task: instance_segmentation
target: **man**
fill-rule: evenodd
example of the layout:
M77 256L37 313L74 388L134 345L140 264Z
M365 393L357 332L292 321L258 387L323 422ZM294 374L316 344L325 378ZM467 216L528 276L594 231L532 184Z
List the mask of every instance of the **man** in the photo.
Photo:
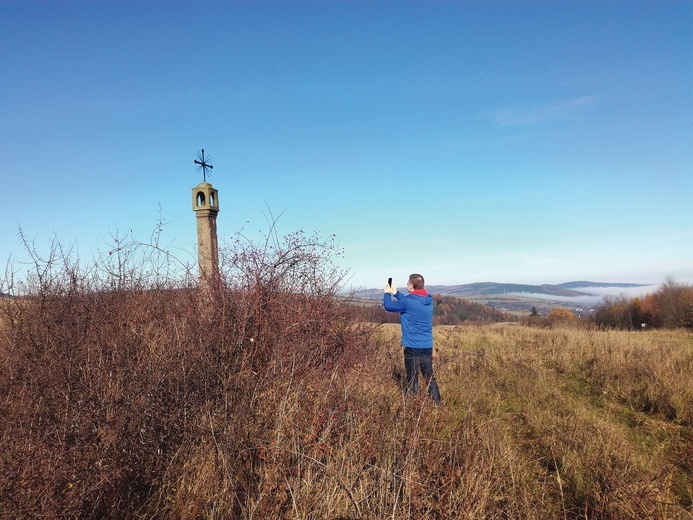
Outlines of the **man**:
M405 295L397 290L394 285L388 284L384 290L383 303L385 310L400 313L400 318L402 334L402 345L404 349L404 358L406 374L406 392L419 393L418 374L420 370L426 382L429 395L436 403L440 403L440 395L438 386L433 373L432 359L433 347L433 332L432 328L433 314L433 300L424 287L424 278L419 274L411 274L407 284L409 295Z

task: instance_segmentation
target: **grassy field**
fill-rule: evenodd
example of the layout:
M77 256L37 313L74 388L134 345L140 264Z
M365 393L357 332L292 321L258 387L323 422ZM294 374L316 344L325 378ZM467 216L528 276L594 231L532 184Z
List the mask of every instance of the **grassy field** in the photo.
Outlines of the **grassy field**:
M3 398L0 411L0 516L7 518L61 517L70 518L517 518L675 519L693 517L693 333L682 331L614 332L564 328L540 329L511 324L436 328L435 366L444 404L436 408L429 399L402 395L403 366L398 325L347 325L347 317L333 318L340 309L311 304L266 318L272 329L258 330L257 310L281 309L281 299L269 308L229 299L233 305L213 319L197 321L196 304L181 294L144 293L137 298L115 294L107 302L79 298L8 308L3 314L0 354ZM347 343L345 355L325 364L330 346ZM325 351L309 363L300 363L324 343Z
M449 504L443 516L541 518L690 518L692 509L691 466L693 462L693 334L682 332L627 333L565 329L535 329L501 323L492 327L437 328L437 375L445 404L437 410L425 402L417 403L422 417L408 442L417 446L415 459L423 461L406 482L411 503ZM398 348L395 343L386 349L394 372L398 371ZM418 508L414 515L436 517L441 511ZM395 326L383 329L384 338L397 335ZM420 478L422 469L429 478Z

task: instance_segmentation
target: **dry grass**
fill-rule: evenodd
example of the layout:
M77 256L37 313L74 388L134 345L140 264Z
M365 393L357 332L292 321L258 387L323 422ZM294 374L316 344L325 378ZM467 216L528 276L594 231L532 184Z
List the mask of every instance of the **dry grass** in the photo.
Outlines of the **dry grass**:
M107 343L80 353L86 358L51 350L58 373L30 365L39 353L68 332L56 328L21 356L16 349L23 345L3 340L4 389L2 451L3 494L0 509L4 517L65 516L220 518L685 518L691 514L692 401L693 335L685 332L620 333L564 329L534 329L507 325L437 329L437 373L445 404L436 408L428 399L404 398L397 384L402 368L396 326L383 325L368 354L361 351L333 368L306 372L291 354L264 367L275 375L265 379L241 370L227 376L214 372L209 351L171 342L174 336L190 338L191 316L184 298L173 313L169 294L164 308L150 293L125 303L117 298L102 305L114 312L115 305L124 324L119 334L102 323L99 333L118 338L125 353L110 352ZM21 323L33 306L5 301L5 322ZM199 365L207 366L207 374L194 374ZM144 394L127 393L138 387ZM208 389L194 388L205 381Z
M506 468L517 475L521 471L524 490L546 501L546 510L565 517L654 518L688 517L693 500L691 482L693 409L693 334L682 332L627 333L561 329L539 330L507 325L438 332L440 343L439 380L446 393L448 405L467 406L469 415L477 421L494 421L501 425L517 460L523 461L519 468Z
M0 301L0 518L372 518L663 519L690 518L693 512L693 333L682 331L619 332L498 325L436 328L436 370L444 404L437 407L427 398L404 396L400 388L403 365L397 325L361 324L352 306L331 298L330 292L298 295L261 284L219 294L215 300L201 302L194 291L162 289L94 291L46 287L30 298Z

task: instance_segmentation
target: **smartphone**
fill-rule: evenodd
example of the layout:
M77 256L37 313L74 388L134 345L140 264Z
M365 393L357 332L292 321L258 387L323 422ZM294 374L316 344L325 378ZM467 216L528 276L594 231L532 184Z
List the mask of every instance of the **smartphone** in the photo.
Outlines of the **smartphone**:
M392 278L390 278L392 277L388 278L388 286L392 286Z

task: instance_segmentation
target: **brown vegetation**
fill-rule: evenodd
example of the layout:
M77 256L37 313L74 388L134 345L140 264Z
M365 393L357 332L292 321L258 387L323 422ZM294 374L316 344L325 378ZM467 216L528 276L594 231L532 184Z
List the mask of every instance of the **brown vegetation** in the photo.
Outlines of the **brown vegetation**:
M655 330L645 334L565 328L539 329L510 324L437 328L436 370L444 401L438 408L429 399L405 398L396 382L403 376L397 325L363 324L351 306L333 297L340 275L330 261L335 251L330 241L299 235L258 245L241 239L222 255L224 290L207 301L183 283L148 287L124 283L109 285L68 262L43 269L21 299L2 299L0 328L0 517L12 518L522 518L686 518L693 510L692 468L693 464L693 334ZM119 280L143 280L129 273L120 262Z
M606 298L596 311L594 318L596 323L602 327L625 329L656 328L684 328L693 329L693 286L679 283L669 277L655 293L647 295L641 298L613 297Z

